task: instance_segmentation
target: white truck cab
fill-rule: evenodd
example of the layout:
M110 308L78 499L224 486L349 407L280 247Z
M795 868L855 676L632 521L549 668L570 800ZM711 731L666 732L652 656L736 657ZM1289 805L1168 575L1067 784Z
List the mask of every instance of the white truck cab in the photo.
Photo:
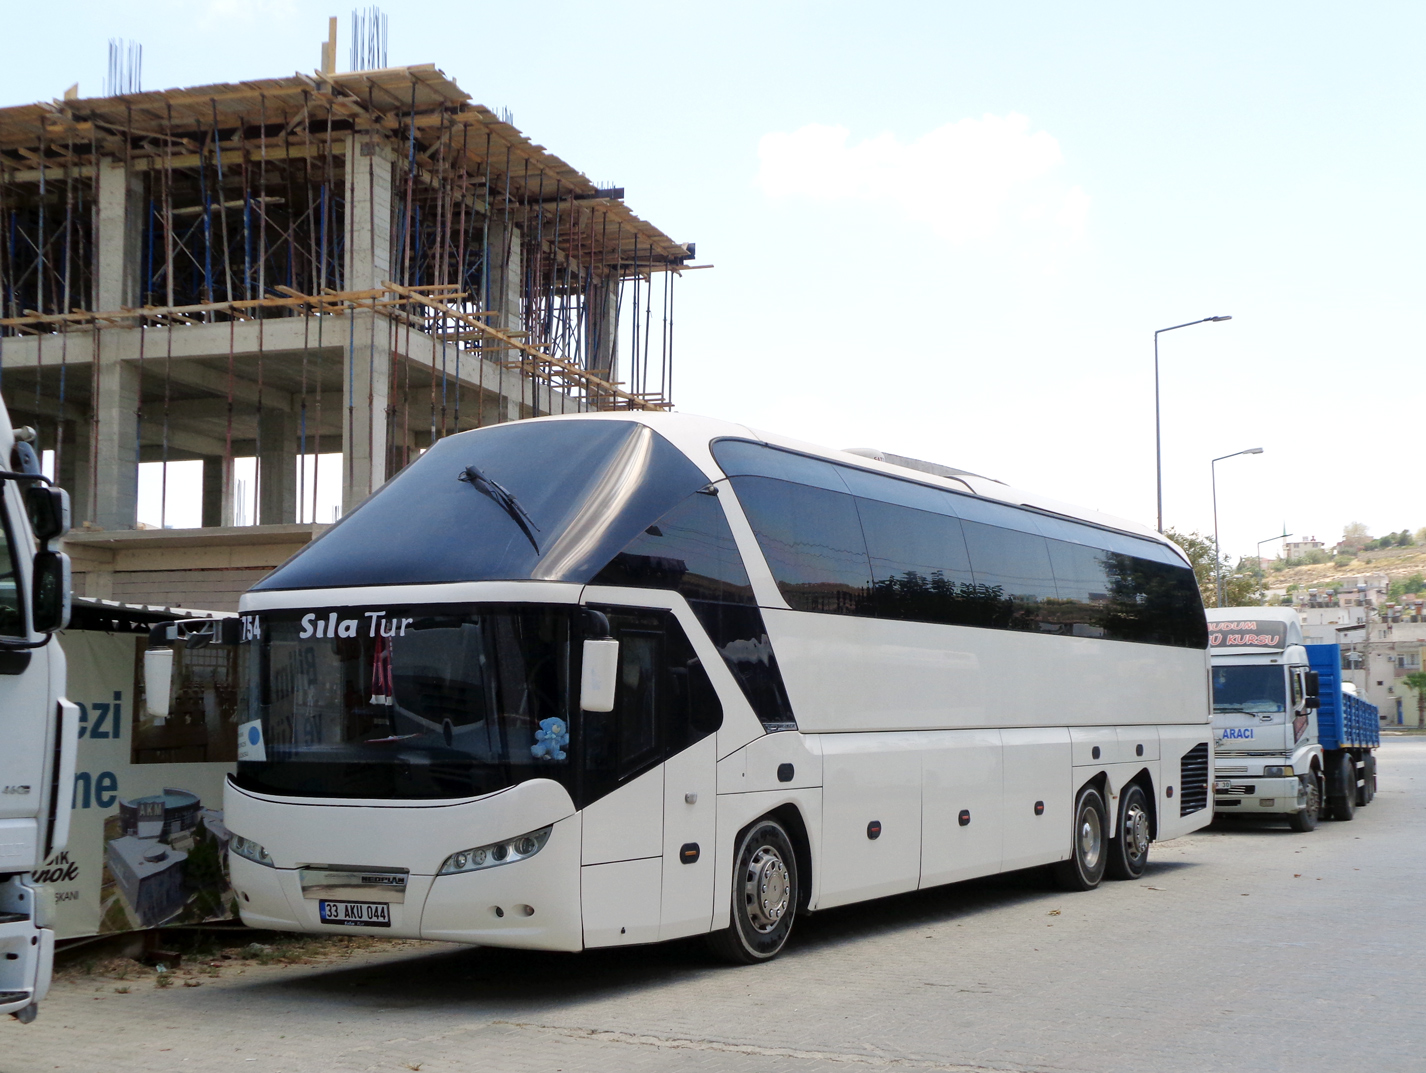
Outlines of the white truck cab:
M0 401L0 1011L28 1024L49 986L54 946L49 900L30 875L67 843L78 732L78 708L64 699L66 661L54 634L67 623L70 603L69 563L57 546L69 524L68 495L42 477L30 429L12 430L6 409Z
M1311 670L1297 611L1289 607L1207 608L1213 695L1215 754L1214 783L1215 809L1221 813L1283 815L1295 830L1306 831L1315 828L1325 798L1324 751L1319 739L1315 675Z

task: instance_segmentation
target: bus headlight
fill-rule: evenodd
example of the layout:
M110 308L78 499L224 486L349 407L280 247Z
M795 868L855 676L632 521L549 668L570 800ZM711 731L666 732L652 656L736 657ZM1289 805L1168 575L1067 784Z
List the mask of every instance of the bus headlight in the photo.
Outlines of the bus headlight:
M1292 766L1288 765L1286 766L1265 766L1263 772L1263 777L1267 778L1278 777L1291 777L1295 774Z
M484 869L529 858L539 852L548 841L553 825L497 843L457 852L446 858L439 870L438 875L454 874Z
M231 852L267 867L275 867L275 863L263 846L252 840L245 838L234 833L230 835L229 848Z

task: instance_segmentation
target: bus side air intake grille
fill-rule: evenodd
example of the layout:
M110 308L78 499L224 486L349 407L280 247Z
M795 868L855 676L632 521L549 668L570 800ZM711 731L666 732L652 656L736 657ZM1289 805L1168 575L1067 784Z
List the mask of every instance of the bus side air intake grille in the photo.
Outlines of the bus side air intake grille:
M1183 755L1180 764L1179 796L1181 817L1189 815L1207 807L1208 793L1208 743L1200 743Z

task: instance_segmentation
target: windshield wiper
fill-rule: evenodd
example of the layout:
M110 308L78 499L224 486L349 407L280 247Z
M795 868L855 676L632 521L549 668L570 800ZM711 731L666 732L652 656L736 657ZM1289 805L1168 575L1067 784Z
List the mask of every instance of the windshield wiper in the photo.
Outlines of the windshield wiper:
M458 476L458 480L469 483L499 505L519 527L530 542L538 556L540 549L532 530L538 531L539 527L535 525L528 515L519 505L512 494L497 482L481 473L475 465L468 465Z

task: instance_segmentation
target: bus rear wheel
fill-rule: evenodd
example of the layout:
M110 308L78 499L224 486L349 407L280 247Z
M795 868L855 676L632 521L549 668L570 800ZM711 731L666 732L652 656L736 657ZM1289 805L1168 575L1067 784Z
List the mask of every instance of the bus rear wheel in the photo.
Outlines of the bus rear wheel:
M1117 879L1130 880L1140 878L1146 868L1151 842L1151 826L1147 796L1140 784L1132 784L1121 795L1118 833L1109 843L1107 870L1110 876Z
M782 825L773 819L763 818L751 825L740 838L735 856L730 923L728 928L709 936L709 947L721 958L738 964L754 964L774 958L785 945L793 924L800 894L796 857L791 839Z
M1094 889L1102 881L1108 860L1107 845L1107 812L1103 798L1097 788L1090 786L1081 791L1076 801L1070 858L1053 866L1053 875L1057 884L1065 890L1084 891Z

